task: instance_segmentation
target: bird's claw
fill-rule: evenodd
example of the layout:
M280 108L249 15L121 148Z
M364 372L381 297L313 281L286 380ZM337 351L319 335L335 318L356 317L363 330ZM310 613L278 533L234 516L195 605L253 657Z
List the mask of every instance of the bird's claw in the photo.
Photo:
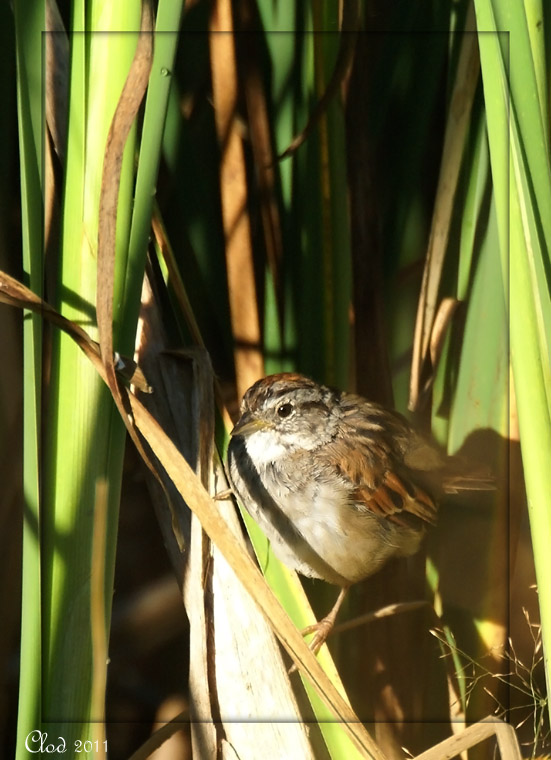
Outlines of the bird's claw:
M315 634L311 641L307 645L314 655L317 655L319 651L329 636L334 626L334 620L329 615L320 621L301 630L301 634L304 636L314 633ZM297 670L296 664L294 664L288 671L289 675Z

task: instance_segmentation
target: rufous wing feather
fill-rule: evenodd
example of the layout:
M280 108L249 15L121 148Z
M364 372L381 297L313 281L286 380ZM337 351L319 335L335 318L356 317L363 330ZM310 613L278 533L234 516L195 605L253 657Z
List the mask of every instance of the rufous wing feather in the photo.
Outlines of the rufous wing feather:
M415 517L429 524L435 524L437 510L435 502L426 492L408 481L402 479L395 473L391 471L385 471L381 481L375 488L364 485L356 487L352 493L352 499L362 504L375 514L388 519L398 524L408 523L408 518Z
M398 524L407 524L413 517L430 524L435 524L437 510L435 502L429 494L410 480L407 476L398 474L398 467L394 466L394 458L384 446L377 446L376 452L372 443L369 447L363 446L353 449L350 446L344 457L340 448L346 444L341 440L338 447L334 447L330 454L332 465L351 483L350 501L362 505L376 515L386 518Z

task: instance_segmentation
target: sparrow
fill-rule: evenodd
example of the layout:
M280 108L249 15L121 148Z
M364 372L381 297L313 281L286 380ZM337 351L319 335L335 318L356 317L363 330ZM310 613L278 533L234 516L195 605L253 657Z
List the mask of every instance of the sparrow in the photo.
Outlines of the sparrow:
M309 647L316 653L329 635L349 587L378 571L391 557L408 557L418 551L428 526L436 523L438 497L463 490L493 488L490 478L461 475L461 462L442 453L437 447L416 431L402 415L356 395L321 385L299 374L283 373L265 377L252 385L243 396L240 417L232 430L228 453L228 469L232 490L268 538L278 560L305 576L322 579L342 588L330 614L302 633L316 633Z

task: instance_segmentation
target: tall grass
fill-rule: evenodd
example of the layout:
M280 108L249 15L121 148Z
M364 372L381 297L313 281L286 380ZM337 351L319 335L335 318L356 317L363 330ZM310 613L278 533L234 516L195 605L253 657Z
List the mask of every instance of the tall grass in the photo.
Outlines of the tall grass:
M125 430L110 395L94 369L70 338L54 330L51 335L51 361L47 374L46 397L40 403L42 382L42 324L35 314L28 320L25 341L25 443L26 503L25 511L23 609L18 754L26 757L25 738L39 728L63 737L70 748L78 740L103 739L104 705L101 684L105 685L106 645L109 629ZM46 28L43 5L15 3L18 52L18 87L23 209L24 265L34 292L43 293L43 202L59 204L59 247L49 239L48 299L57 305L63 315L85 327L91 336L96 337L96 269L100 191L107 135L136 47L142 4L133 2L107 9L104 4L75 1L71 8L72 29L68 30L70 58L58 61L57 86L68 90L67 113L56 113L57 120L67 122L66 147L51 159L41 109L44 81L41 32ZM115 280L115 344L118 350L132 353L151 214L152 186L156 180L167 93L166 81L174 53L174 37L162 37L150 93L151 104L141 138L144 154L135 190L136 128L131 131L122 164L117 217ZM52 176L42 177L43 150L47 156L46 165L60 161L61 186L51 190ZM181 6L159 4L160 24L177 25ZM94 554L94 541L106 547L103 555ZM104 483L104 497L97 499L98 483ZM99 522L100 506L104 503L105 522ZM43 39L46 47L55 41L54 34ZM99 679L100 699L94 699Z
M482 70L488 117L488 135L494 185L501 257L510 267L510 301L511 359L518 410L520 438L538 586L548 693L550 685L551 613L548 593L551 571L546 539L551 529L551 513L548 496L551 491L547 456L551 448L551 357L549 338L551 331L551 291L549 278L551 227L551 177L549 119L549 43L544 31L549 21L547 10L541 3L515 6L497 2L475 2L479 28L489 33L480 36Z

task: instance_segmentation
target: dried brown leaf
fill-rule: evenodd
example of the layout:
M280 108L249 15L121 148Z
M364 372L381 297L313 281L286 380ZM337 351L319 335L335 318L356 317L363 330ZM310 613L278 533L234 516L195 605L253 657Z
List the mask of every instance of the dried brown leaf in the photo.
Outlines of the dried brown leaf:
M244 150L236 118L238 89L233 30L232 10L230 0L218 0L213 4L209 35L213 97L216 129L221 150L220 171L220 184L223 228L225 239L230 315L235 346L234 350L237 392L240 398L249 386L264 374L261 346L261 336L256 289L250 223L247 205L248 194Z

